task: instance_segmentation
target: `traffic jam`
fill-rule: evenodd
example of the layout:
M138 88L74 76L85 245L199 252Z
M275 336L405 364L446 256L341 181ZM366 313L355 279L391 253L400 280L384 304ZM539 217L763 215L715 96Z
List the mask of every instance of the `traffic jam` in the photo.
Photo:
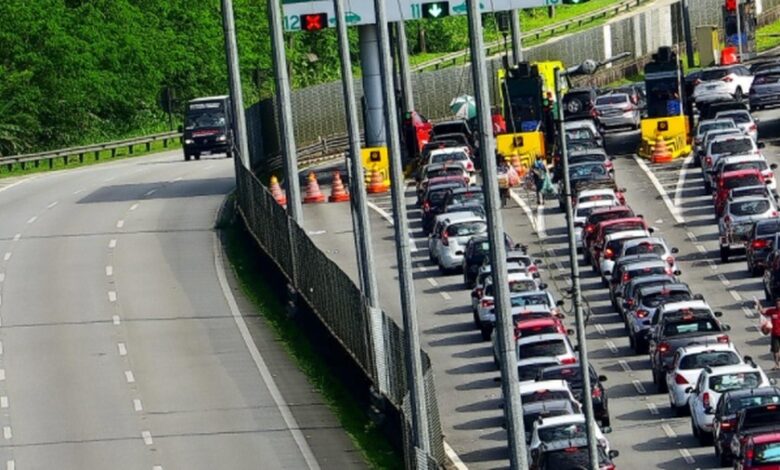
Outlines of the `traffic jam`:
M767 306L759 317L761 334L771 336L772 351L780 360L780 309L773 308L780 297L780 217L774 164L766 162L754 112L780 103L780 59L707 68L682 76L675 53L663 48L646 70L646 82L604 90L570 88L562 98L572 203L580 268L594 271L614 311L619 316L633 355L646 356L656 393L666 394L673 416L690 418L690 431L700 446L711 446L721 466L740 468L780 468L780 390L759 364L732 341L725 313L712 308L703 294L686 283L678 259L680 252L640 213L632 209L604 141L610 130L642 130L639 156L660 164L687 152L671 138L657 138L646 146L645 123L674 132L676 118L691 116L687 166L701 170L703 190L712 197L712 229L717 231L721 264L745 257L748 274L762 277ZM546 261L528 254L535 251L530 240L514 240L506 233L504 239L525 433L530 469L585 468L589 465L582 397L588 394L592 398L601 469L612 469L620 452L610 446L611 420L605 375L589 363L591 390L584 390L576 346L572 341L573 313L563 311L571 299L571 290L548 286ZM498 371L500 356L495 330L496 317L484 198L477 171L477 140L466 119L434 124L417 172L417 197L430 260L443 275L459 275L470 294L474 328L493 349L493 361ZM505 87L506 123L494 118L500 188L551 213L555 199L562 213L565 203L560 152L523 163L502 150L502 125L527 128L527 121L536 117L537 129L554 125L540 116L512 114L513 92L522 94L523 83L544 84L545 64L537 64L516 72L519 86ZM672 90L691 98L682 100Z

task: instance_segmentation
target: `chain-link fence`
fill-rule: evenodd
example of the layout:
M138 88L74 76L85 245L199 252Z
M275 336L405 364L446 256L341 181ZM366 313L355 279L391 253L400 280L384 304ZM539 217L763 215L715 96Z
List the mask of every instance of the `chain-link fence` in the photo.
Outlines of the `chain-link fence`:
M238 210L248 230L264 253L287 279L299 296L299 301L304 301L319 321L357 366L369 383L377 384L377 372L371 346L371 323L366 299L346 273L318 249L303 229L288 216L286 211L276 203L268 190L257 177L236 162ZM400 423L401 438L406 468L416 468L416 446L411 430L411 411L408 405L409 393L406 372L403 330L386 314L382 313L385 345L385 362L389 379L388 389L385 395L388 405L384 412L393 416L390 421ZM445 459L441 427L432 370L427 354L422 352L423 367L429 426L431 458L427 469L433 470L443 464ZM391 428L388 432L398 431Z

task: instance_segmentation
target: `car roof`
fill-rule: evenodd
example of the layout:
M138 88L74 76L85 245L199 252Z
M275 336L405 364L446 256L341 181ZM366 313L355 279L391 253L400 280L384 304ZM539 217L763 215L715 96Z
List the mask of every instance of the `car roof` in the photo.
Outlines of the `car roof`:
M633 238L639 236L644 236L648 234L648 231L641 229L634 229L630 230L622 231L614 233L609 235L604 239L607 241L611 241L620 240L628 238Z
M748 110L740 109L728 109L730 110L726 110L718 111L715 116L716 118L730 114L746 114L752 117L752 116Z
M767 443L780 441L780 432L775 431L765 433L755 434L751 436L752 439L755 444L763 444Z
M539 357L524 358L518 360L518 367L523 366L529 365L544 364L557 365L558 361L554 357L548 356L537 356Z
M428 171L448 168L463 169L463 167L459 164L448 162L443 162L441 163L436 163L430 164L426 166L426 174Z
M767 396L776 395L780 396L780 388L773 386L764 386L762 387L753 388L749 389L738 389L729 391L724 393L724 397L730 398L739 398L749 396Z
M616 219L612 219L599 222L600 227L607 227L613 225L619 225L622 223L645 222L643 218L638 217L624 217Z
M524 344L552 340L566 340L567 336L561 333L543 333L545 334L534 335L522 337L517 340L518 344Z
M761 161L766 162L766 158L760 155L751 154L749 155L732 155L726 156L718 160L717 165L723 165L731 163L738 163L756 161Z
M433 150L429 152L429 157L431 157L442 154L462 153L467 154L467 147L463 146L455 146L457 147L452 147L438 148Z
M524 414L531 414L528 412L536 412L540 410L568 409L572 408L571 401L563 399L540 401L524 404L522 405L522 409Z
M477 185L473 185L471 186L462 186L457 188L452 191L453 194L457 194L471 192L482 192L483 189L482 186Z
M510 273L508 276L508 282L524 280L534 280L534 278L530 275L524 272L520 272L522 273Z
M722 343L716 342L717 343L703 344L690 344L682 347L678 349L681 356L683 355L696 354L709 351L732 351L737 352L736 347L730 342L726 343Z
M575 414L558 416L553 416L545 418L535 423L535 429L543 428L561 425L564 424L571 424L584 423L585 419L584 415L580 413Z
M569 391L571 390L569 384L565 380L559 379L549 380L537 381L520 384L519 389L519 393L521 394L533 392L541 390L564 390Z
M581 191L578 195L578 197L582 197L583 195L604 194L614 194L614 189L610 188L593 188L591 189L586 189Z
M605 208L595 209L590 215L597 215L604 214L610 212L616 211L625 212L631 211L631 207L624 205L613 205ZM600 222L602 223L606 221Z
M193 103L197 103L201 102L210 101L223 100L229 98L229 96L227 95L216 95L214 96L201 97L199 98L193 99L188 102Z
M698 123L697 127L699 127L703 125L715 124L726 123L733 123L733 119L723 118L719 118L715 118L702 120Z
M713 143L732 140L745 140L750 139L752 142L752 138L748 136L741 133L734 132L734 129L720 129L714 132L728 131L725 135L719 135L715 136L711 142L711 144Z
M437 215L435 221L437 222L442 221L449 221L450 223L471 220L475 218L479 219L484 221L484 218L476 216L472 213L468 212L457 212L453 213L446 213Z
M674 283L661 285L656 285L640 287L639 290L643 295L661 292L665 290L684 290L690 292L691 290L689 286L685 283L679 282Z
M693 299L693 300L674 302L664 304L661 308L666 312L668 312L685 309L706 309L711 311L713 309L703 300L697 299Z
M748 202L761 201L767 201L772 203L771 199L767 196L756 196L750 195L752 196L741 197L737 199L727 201L727 204L731 205L732 204L739 204Z
M659 257L660 258L654 259L642 260L635 263L630 263L627 265L623 265L625 269L623 270L634 270L647 268L651 267L662 266L666 267L667 263Z
M615 205L613 200L595 200L593 201L585 201L578 204L576 208L577 210L581 209L585 209L599 207L611 207Z
M738 372L744 372L761 371L761 368L756 365L745 363L740 364L711 367L707 368L703 371L707 373L707 375L714 376L733 373Z
M721 178L724 179L732 178L736 178L744 176L756 175L760 175L762 171L755 169L744 169L740 170L729 171L722 173Z
M454 188L458 188L462 187L462 184L455 182L444 182L442 183L436 182L436 184L431 185L430 184L426 190L429 193L434 191L443 190Z
M660 245L667 246L665 239L661 237L653 236L648 236L640 238L626 241L625 247L630 247L634 245L638 245L647 243Z

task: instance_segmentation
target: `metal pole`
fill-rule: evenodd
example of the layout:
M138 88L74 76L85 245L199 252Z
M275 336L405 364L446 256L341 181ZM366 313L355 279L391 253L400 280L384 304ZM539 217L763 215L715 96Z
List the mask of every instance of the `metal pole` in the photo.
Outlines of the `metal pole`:
M573 215L571 184L569 174L568 154L564 129L564 121L563 106L558 106L559 135L561 140L561 160L563 164L564 192L569 250L569 256L573 286L572 294L576 320L576 329L579 353L579 362L581 371L583 387L583 402L585 409L586 428L590 461L590 468L595 469L600 468L595 428L587 348L584 318L582 308L582 302L580 280ZM560 103L561 70L556 68L555 77L555 84L556 102Z
M360 51L360 63L361 67L364 98L364 125L366 147L385 147L387 140L385 133L386 125L383 112L382 91L382 80L379 61L379 49L377 41L377 25L363 25L358 27Z
M688 68L691 69L695 66L695 62L693 42L691 27L689 5L687 0L681 0L680 6L681 5L683 25L683 29L686 46L686 51Z
M284 37L283 33L281 5L278 0L268 0L269 20L272 32L271 38L274 55L274 64L281 129L281 133L283 144L282 148L284 157L285 171L287 179L286 191L287 195L287 208L289 216L301 226L303 222L302 213L302 203L300 195L300 187L298 171L297 153L294 133L291 98L291 90L286 62Z
M341 62L342 82L345 102L350 151L348 157L350 172L351 200L353 205L353 215L356 241L358 246L359 262L358 266L363 284L362 288L369 304L369 313L371 317L372 335L371 341L377 372L377 387L381 393L386 393L388 380L385 365L385 355L383 325L373 258L370 222L366 199L364 172L362 165L360 132L351 60L345 15L344 0L334 0L334 8L336 16L339 51Z
M741 22L740 0L736 0L735 4L736 6L736 17L737 29L738 45L739 61L742 62L743 60L743 46Z
M400 139L393 86L391 60L385 0L374 0L377 25L377 35L380 48L380 59L388 151L390 162L392 199L397 262L398 266L406 351L405 355L412 413L412 423L417 447L418 468L424 468L428 464L419 460L429 454L429 430L423 371L420 347L414 286L410 250L410 246L405 199L405 185L401 157Z
M240 72L232 0L222 0L221 4L226 54L230 92L234 118L234 128L236 135L233 136L233 145L237 142L238 146L239 156L245 169L250 169L248 142L242 92Z
M506 261L503 222L500 212L498 181L495 157L495 147L490 119L489 85L484 47L481 14L479 10L479 0L467 0L468 25L473 79L479 129L484 189L493 284L498 287L494 297L496 317L496 330L500 343L499 359L502 379L502 388L511 469L524 469L528 468L522 407L519 390L517 360Z
M409 112L414 110L414 100L410 64L408 54L408 43L405 30L405 24L402 20L396 23L396 30L398 45L398 56L400 68L401 86L404 103L404 111Z
M513 56L515 64L523 61L522 41L521 36L520 13L520 9L516 9L509 12L510 17L511 29L513 52Z

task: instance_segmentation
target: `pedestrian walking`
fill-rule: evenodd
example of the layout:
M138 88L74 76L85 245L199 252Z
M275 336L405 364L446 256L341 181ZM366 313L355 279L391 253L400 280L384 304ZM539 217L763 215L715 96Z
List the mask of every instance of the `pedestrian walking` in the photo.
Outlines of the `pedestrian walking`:
M537 201L537 205L544 206L544 199L543 188L545 180L547 177L547 169L542 159L541 158L537 158L532 168L532 173L534 182Z
M777 370L780 369L780 297L775 302L774 306L763 309L757 301L756 306L764 317L762 320L761 325L762 332L766 334L770 334L770 350L773 356L774 364L773 370Z

